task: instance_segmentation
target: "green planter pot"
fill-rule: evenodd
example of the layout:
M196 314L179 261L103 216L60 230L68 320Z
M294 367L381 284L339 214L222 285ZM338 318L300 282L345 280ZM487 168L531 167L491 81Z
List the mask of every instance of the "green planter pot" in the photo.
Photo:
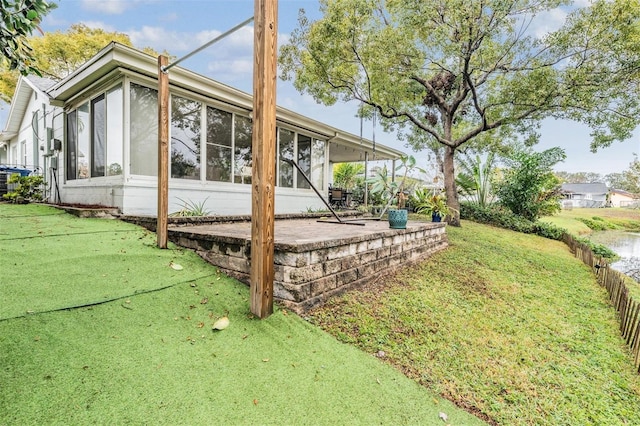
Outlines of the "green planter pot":
M388 210L388 217L389 227L393 229L406 229L406 227L408 216L408 211L405 209L400 209L396 210Z

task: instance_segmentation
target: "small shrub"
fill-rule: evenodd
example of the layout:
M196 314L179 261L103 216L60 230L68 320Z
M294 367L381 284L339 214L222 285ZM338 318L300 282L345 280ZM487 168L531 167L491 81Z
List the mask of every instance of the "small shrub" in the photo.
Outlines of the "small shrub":
M43 192L44 180L42 176L32 175L34 176L21 176L18 174L13 174L7 182L8 184L17 183L16 190L3 195L3 198L13 203L19 203L33 201L42 201L43 197Z
M609 261L616 259L618 256L615 252L606 246L598 243L595 243L587 238L576 238L577 241L589 247L595 256L601 257L606 259Z
M611 230L619 229L619 227L613 223L606 221L599 217L595 216L591 219L585 218L576 219L583 223L592 230L596 231L600 231Z
M180 198L178 198L182 203L182 209L169 215L171 217L182 217L205 216L210 216L211 212L205 208L208 197L203 201L199 203L192 201L186 201Z
M535 234L551 239L556 240L562 240L565 233L567 232L566 229L558 227L552 224L544 222L539 222L539 221L535 223Z

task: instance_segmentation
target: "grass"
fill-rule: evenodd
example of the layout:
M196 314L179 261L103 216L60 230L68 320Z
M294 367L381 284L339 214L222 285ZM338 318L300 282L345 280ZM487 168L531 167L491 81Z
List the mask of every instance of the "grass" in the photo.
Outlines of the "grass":
M617 208L576 208L569 210L562 210L559 214L541 218L541 221L547 222L566 229L571 234L577 236L591 234L594 230L623 229L631 231L640 231L640 211L635 209Z
M351 346L343 344L296 315L280 309L266 320L255 320L248 311L249 288L221 274L190 251L171 246L169 250L156 249L153 235L132 225L110 220L79 219L44 206L0 204L1 283L0 293L0 425L111 424L207 424L298 424L443 424L438 415L446 413L452 426L482 424L478 419L428 391L378 359ZM230 319L229 328L213 332L210 326L223 315ZM170 267L177 262L183 270Z
M515 425L609 425L640 424L640 376L634 371L629 352L619 335L616 313L607 302L606 291L598 286L590 270L571 255L562 243L464 221L462 228L447 228L451 246L417 267L406 271L393 282L346 294L311 314L311 321L341 340L371 354L384 354L383 359L430 390L438 393L494 424Z

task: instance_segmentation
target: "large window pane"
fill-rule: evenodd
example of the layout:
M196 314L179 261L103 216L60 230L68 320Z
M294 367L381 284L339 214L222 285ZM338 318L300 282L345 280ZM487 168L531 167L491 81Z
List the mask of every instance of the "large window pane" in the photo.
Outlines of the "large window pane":
M91 101L91 120L92 128L91 151L92 155L91 172L91 177L100 177L105 176L106 146L106 103L104 94L99 96Z
M279 186L284 187L293 187L293 165L281 160L283 158L294 160L294 143L295 133L292 131L284 129L279 129Z
M90 129L89 103L87 102L79 107L77 110L77 133L78 137L77 142L77 168L78 166L77 175L77 179L82 179L89 178L90 174L89 164L90 146L90 138L91 134Z
M109 141L106 155L107 175L122 175L123 153L123 92L121 86L117 86L107 92L107 117L106 124L108 141Z
M251 157L252 153L251 149L252 139L252 121L247 117L235 115L234 126L234 138L235 142L234 157L234 183L240 183L251 184L252 170L251 171L252 159Z
M311 137L304 135L298 135L298 158L297 162L299 167L305 174L308 178L310 176L311 166ZM310 186L304 177L298 171L297 182L297 188L310 188Z
M212 107L207 107L207 155L206 180L217 181L231 182L232 164L232 114Z
M325 154L325 142L314 138L311 151L311 180L315 187L321 190L324 186L324 176Z
M200 116L201 108L201 103L173 95L171 98L171 177L175 178L196 179L200 179L200 146L201 124Z
M77 169L76 164L77 158L76 154L77 148L77 115L75 110L67 114L67 127L66 131L67 135L66 140L67 141L65 154L66 162L65 166L66 170L66 180L76 180ZM13 157L14 163L16 162L15 156Z
M158 142L158 109L157 90L131 83L130 92L130 148L131 160L130 169L132 174L152 176L157 176L158 160L157 144Z

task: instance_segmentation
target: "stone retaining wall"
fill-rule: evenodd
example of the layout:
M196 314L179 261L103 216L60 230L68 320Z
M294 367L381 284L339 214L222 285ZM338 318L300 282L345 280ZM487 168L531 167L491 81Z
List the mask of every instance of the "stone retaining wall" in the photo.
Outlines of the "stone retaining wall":
M406 265L423 259L448 245L444 223L419 223L402 230L387 230L346 238L340 238L319 242L296 244L275 244L274 257L275 278L274 283L274 295L282 304L299 313L321 304L330 297L351 288L365 284ZM202 257L228 274L248 284L250 273L250 240L241 238L191 232L187 227L169 231L169 238L179 245L193 249Z

